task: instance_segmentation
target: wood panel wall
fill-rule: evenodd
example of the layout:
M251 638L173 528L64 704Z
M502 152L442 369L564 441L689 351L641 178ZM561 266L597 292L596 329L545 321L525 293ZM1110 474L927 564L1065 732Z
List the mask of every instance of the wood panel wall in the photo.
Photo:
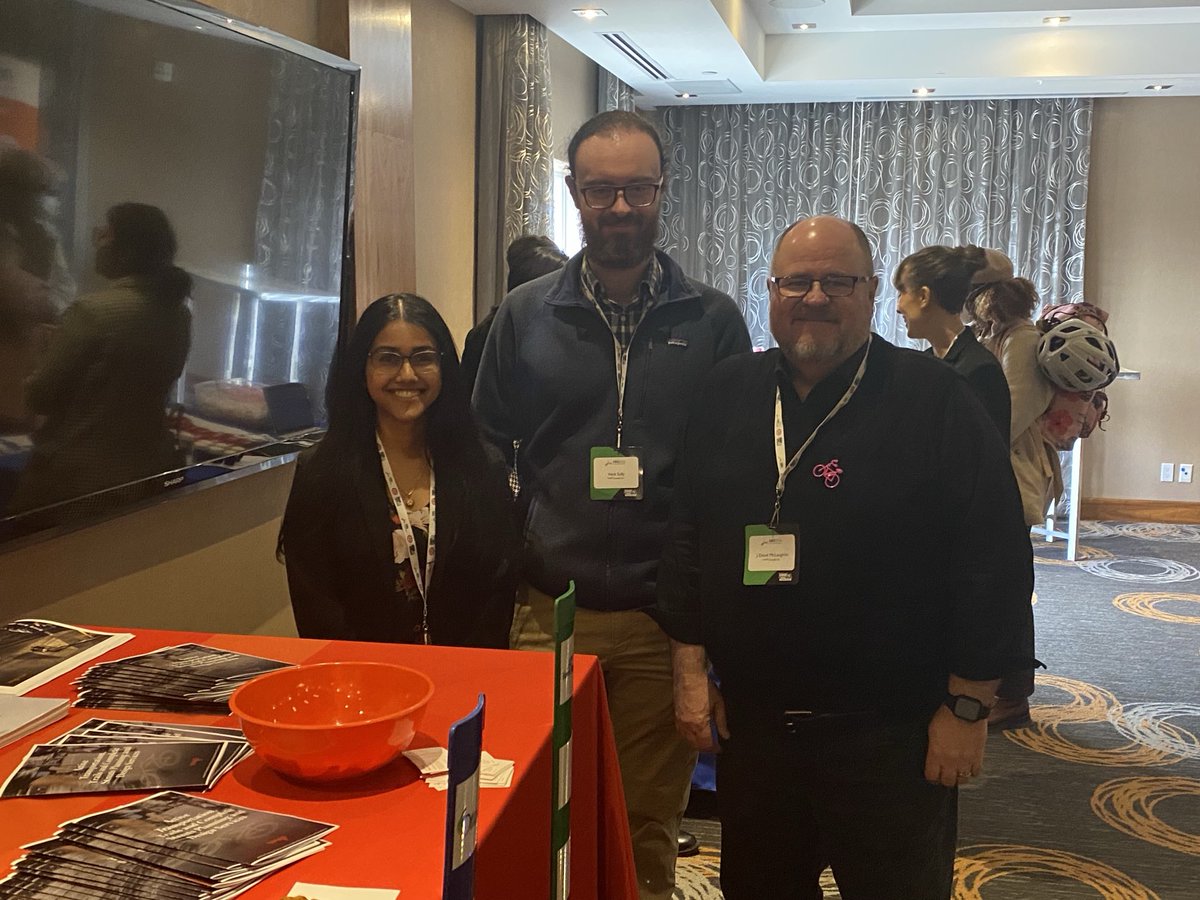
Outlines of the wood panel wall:
M1200 503L1192 502L1101 498L1083 498L1080 510L1082 519L1108 521L1151 522L1177 524L1200 524Z

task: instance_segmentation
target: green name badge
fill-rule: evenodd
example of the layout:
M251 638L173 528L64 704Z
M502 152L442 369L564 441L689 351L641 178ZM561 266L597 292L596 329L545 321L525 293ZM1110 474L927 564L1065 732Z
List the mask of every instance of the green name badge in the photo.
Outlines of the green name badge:
M745 542L743 584L751 586L796 584L798 577L798 528L794 525L783 524L774 528L765 524L745 526Z
M592 447L590 451L590 498L594 500L639 500L643 498L642 469L639 448Z

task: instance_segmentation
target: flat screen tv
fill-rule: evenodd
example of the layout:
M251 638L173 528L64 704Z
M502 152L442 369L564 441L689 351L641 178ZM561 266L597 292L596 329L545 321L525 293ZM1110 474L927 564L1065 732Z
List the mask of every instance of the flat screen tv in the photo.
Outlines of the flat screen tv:
M358 66L189 0L0 0L0 547L152 503L168 492L277 464L325 424L324 384L343 320L354 311L350 232Z

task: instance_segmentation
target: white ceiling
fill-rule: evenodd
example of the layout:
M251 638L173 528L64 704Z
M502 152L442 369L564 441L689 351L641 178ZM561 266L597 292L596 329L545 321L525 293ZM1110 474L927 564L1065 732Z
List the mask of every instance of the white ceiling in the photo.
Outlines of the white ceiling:
M1064 0L1058 7L1045 7L1045 0L453 0L475 14L527 13L643 94L639 104L782 102L897 98L912 99L915 87L935 88L934 99L962 97L1053 96L1072 95L1149 97L1200 95L1200 0ZM600 35L604 32L620 32L670 77L652 78ZM608 16L587 20L572 13L583 6L603 8ZM1070 22L1056 27L1041 24L1044 16L1070 15ZM792 23L813 23L816 29L797 33ZM1174 86L1158 93L1145 89L1156 82ZM693 100L676 97L682 89L699 94Z

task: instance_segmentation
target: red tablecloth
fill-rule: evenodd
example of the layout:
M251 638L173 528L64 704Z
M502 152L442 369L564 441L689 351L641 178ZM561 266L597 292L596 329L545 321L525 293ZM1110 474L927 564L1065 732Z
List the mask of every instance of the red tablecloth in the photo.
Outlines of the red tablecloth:
M476 871L476 897L482 900L539 900L548 896L553 654L143 630L130 641L96 661L107 661L178 643L195 642L296 663L354 660L395 662L422 670L436 685L417 743L445 745L449 724L472 710L480 690L488 696L483 745L494 757L516 761L512 787L481 790ZM446 795L421 784L414 767L402 759L348 786L308 787L283 779L251 755L202 796L337 824L328 849L278 872L244 896L253 900L279 900L295 882L398 889L402 900L440 897ZM575 666L572 814L572 900L636 900L637 889L621 783L599 665L594 657L578 656ZM50 836L61 822L146 796L132 793L0 800L0 877L7 873L22 844ZM0 751L0 777L12 771L33 743L46 741L90 717L237 724L228 718L73 708L68 717ZM86 665L30 694L38 696L75 696L68 682L86 670Z

